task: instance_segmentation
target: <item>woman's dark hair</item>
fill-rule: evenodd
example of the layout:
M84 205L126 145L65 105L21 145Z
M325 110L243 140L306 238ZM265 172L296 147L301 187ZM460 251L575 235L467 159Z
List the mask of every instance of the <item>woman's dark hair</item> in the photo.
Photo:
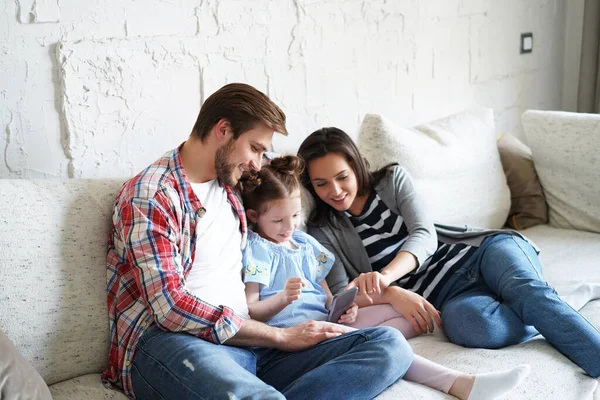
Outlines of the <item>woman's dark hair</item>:
M275 158L268 164L263 166L259 171L245 171L238 184L244 205L246 209L255 209L259 214L266 212L270 201L285 199L297 192L301 189L300 176L304 168L304 163L299 157L293 156L285 156Z
M357 195L362 196L368 193L390 171L390 167L397 163L389 164L373 172L369 171L369 163L360 153L354 141L343 130L333 127L325 127L312 133L303 141L298 151L298 155L304 162L307 167L311 161L325 156L331 153L335 153L344 157L356 175L358 190ZM303 172L301 178L302 185L311 193L315 201L315 206L308 219L308 225L320 227L329 224L339 213L320 199L316 193L308 175L308 167Z

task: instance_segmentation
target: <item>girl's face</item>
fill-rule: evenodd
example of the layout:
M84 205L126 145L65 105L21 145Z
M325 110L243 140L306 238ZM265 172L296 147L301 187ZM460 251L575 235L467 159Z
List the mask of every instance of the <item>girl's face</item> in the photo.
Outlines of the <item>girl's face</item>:
M339 211L345 211L351 208L357 197L358 185L355 173L343 155L336 153L330 153L322 157L309 161L307 169L312 186L320 199L333 208Z
M298 191L288 198L272 201L268 203L266 212L259 214L254 210L248 210L248 216L250 220L256 224L257 233L268 240L278 244L286 243L291 237L292 233L296 230L300 223L301 201L300 191Z

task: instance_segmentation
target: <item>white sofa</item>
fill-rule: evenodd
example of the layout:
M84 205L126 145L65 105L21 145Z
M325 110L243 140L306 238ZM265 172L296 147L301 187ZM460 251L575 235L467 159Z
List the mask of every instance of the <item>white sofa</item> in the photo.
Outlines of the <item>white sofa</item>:
M122 393L104 388L100 382L100 373L107 367L108 335L108 322L106 310L106 279L105 256L112 204L123 180L90 180L74 179L66 181L44 180L0 180L0 327L13 342L22 355L34 366L49 387L54 399L125 399ZM432 335L415 338L410 341L416 353L448 366L472 373L490 371L525 363L532 365L532 373L526 381L506 399L600 399L597 381L586 376L583 371L551 347L540 337L523 344L499 350L466 349L449 343L440 331ZM544 224L524 231L542 250L541 257L547 279L561 294L583 281L600 283L600 234L572 229L563 229ZM381 394L380 399L439 399L451 397L413 383L400 381ZM600 327L600 301L593 301L583 308L582 313L595 327ZM589 117L583 123L600 125L598 118ZM544 115L538 121L553 120L554 116ZM600 193L600 182L596 181L595 191ZM597 203L600 196L588 201Z

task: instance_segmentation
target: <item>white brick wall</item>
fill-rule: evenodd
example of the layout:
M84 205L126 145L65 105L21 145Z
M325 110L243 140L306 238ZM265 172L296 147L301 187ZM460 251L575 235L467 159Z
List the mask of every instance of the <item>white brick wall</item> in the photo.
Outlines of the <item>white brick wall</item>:
M494 107L499 130L521 134L520 113L527 108L560 109L561 101L566 6L564 0L226 0L4 0L0 6L0 178L129 176L187 138L203 99L227 82L245 81L268 93L288 114L290 138L277 137L276 149L294 151L305 136L321 126L338 126L354 136L364 113L380 112L399 124L411 125L475 106ZM534 32L534 53L519 55L520 32Z

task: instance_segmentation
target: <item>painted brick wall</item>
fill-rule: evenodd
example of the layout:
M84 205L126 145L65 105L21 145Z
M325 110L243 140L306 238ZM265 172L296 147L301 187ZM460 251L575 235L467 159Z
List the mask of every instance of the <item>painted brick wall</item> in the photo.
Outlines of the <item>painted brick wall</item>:
M203 99L225 83L243 80L264 91L286 111L290 138L276 137L276 150L293 152L307 134L322 126L337 126L355 136L364 113L381 113L396 122L408 126L479 105L495 108L498 130L521 134L520 115L527 108L560 109L564 58L565 0L220 0L7 0L0 2L0 178L79 177L128 177L187 138ZM534 32L534 53L519 55L520 32Z

